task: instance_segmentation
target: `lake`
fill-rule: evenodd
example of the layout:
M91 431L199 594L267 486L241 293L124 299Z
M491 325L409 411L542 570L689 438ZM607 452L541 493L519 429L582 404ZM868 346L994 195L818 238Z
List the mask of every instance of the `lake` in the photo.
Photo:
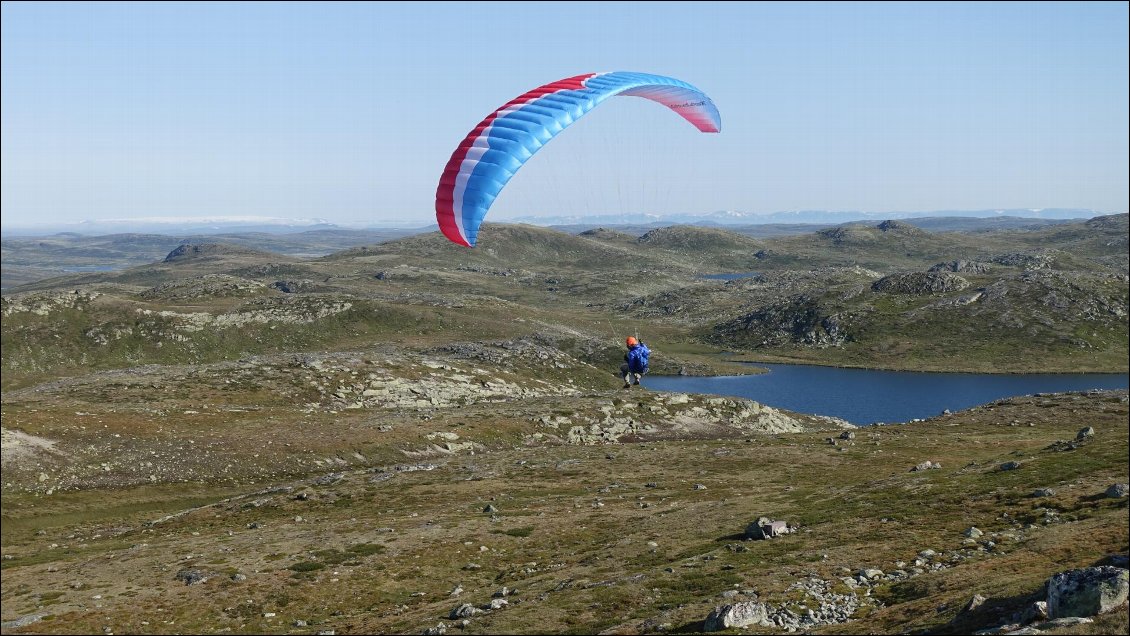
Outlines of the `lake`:
M647 376L644 386L654 390L711 394L749 398L769 406L803 413L838 417L857 425L902 422L939 415L945 410L957 411L1008 397L1040 393L1100 389L1126 389L1130 383L1129 374L1017 374L1013 375L905 372L796 365L759 363L755 366L769 369L769 373L760 375L705 377L673 376Z

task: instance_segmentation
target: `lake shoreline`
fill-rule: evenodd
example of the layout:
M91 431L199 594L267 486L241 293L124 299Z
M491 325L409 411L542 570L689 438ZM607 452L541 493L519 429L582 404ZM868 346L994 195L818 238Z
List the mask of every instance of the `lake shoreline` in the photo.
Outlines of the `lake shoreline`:
M772 363L750 363L766 369L767 373L739 375L689 376L649 375L644 385L656 390L708 394L751 399L770 406L796 412L836 417L860 426L878 423L907 422L974 407L1008 397L1093 390L1127 390L1130 376L1123 373L1057 373L1001 374L884 370Z
M987 370L972 368L908 368L897 366L867 365L857 365L817 361L802 359L778 357L749 359L749 353L725 351L717 354L705 353L701 355L705 358L717 358L720 364L729 365L759 365L776 364L814 366L827 368L916 373L979 374L1008 376L1038 374L1053 374L1057 375L1080 374L1114 375L1130 373L1130 365L1113 370L1071 369L1026 368L1003 370ZM649 375L669 377L716 377L732 375L757 375L756 373L746 374L710 373L658 373L654 371Z

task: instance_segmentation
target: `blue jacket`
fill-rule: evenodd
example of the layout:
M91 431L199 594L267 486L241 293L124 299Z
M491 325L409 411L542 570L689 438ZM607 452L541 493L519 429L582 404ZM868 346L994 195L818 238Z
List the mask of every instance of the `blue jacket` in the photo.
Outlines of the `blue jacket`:
M641 342L630 348L625 357L629 370L634 373L644 373L648 371L649 357L650 352L646 345Z

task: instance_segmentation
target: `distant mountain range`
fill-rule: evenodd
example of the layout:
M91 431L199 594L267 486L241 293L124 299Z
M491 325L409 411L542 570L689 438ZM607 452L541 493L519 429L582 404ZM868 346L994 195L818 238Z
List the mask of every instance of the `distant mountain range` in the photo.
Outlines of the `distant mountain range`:
M765 213L736 211L673 214L621 213L585 215L531 216L487 219L494 222L525 223L542 226L578 226L582 227L617 226L655 227L680 224L704 226L743 226L782 224L833 225L857 221L906 220L920 218L1015 218L1053 220L1084 220L1110 213L1078 208L944 210L920 212L881 212L808 210ZM2 228L3 237L44 236L61 233L89 236L125 233L174 235L201 235L239 233L285 234L321 230L361 229L366 230L409 229L424 233L437 229L435 224L417 220L401 222L377 220L369 224L336 224L324 219L289 219L253 216L220 216L216 217L153 217L89 220L81 222L27 225L8 222Z
M7 223L1 228L4 238L66 234L81 236L92 236L116 234L156 234L170 236L261 233L270 234L286 234L321 231L411 229L419 231L427 231L434 228L423 227L424 223L416 222L408 223L378 222L360 228L355 224L344 226L335 224L323 219L292 219L250 216L223 216L219 217L152 217L90 220L70 223L19 224Z
M836 224L858 221L947 217L989 218L1004 217L1017 217L1035 219L1066 219L1083 220L1110 213L1078 208L1054 208L1026 209L947 210L903 212L828 211L822 210L782 211L767 213L735 211L731 210L706 213L693 213L658 215L642 213L636 214L624 214L544 216L530 216L514 217L511 221L542 225L616 225L687 224L705 226L713 225L722 226L766 224Z

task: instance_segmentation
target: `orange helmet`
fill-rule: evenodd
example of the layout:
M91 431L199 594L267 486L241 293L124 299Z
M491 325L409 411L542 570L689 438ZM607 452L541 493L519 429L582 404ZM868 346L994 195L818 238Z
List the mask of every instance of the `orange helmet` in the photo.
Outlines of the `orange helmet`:
M630 347L638 344L638 340L634 337L633 336L629 336L626 340L626 345Z

